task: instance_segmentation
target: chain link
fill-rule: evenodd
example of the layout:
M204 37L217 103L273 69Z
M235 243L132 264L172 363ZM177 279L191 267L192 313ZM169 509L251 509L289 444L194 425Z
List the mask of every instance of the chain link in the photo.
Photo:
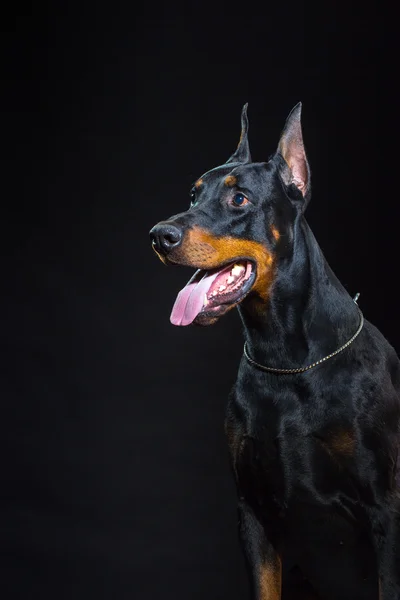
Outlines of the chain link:
M364 323L364 318L362 313L360 309L358 308L360 316L360 323L358 328L354 335L342 346L338 349L332 353L317 361L305 367L290 369L283 369L270 367L262 365L253 360L248 354L246 342L244 344L244 354L249 363L261 370L278 374L293 374L302 373L307 371L321 364L331 358L335 356L347 348L357 337L360 333L363 327ZM356 302L356 298L354 301Z

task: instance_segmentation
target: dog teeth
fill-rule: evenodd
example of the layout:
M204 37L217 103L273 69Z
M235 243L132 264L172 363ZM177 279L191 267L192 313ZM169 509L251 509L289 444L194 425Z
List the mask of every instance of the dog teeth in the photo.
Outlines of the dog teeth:
M237 278L239 276L245 271L245 267L243 265L239 264L235 264L231 271L231 275Z
M228 285L234 282L235 281L235 277L231 275L226 279L228 280L226 280Z
M218 289L218 291L222 292L223 291L227 288L226 287L225 285L221 285Z
M205 295L204 299L203 306L207 306L209 302L208 297L207 299L207 295Z

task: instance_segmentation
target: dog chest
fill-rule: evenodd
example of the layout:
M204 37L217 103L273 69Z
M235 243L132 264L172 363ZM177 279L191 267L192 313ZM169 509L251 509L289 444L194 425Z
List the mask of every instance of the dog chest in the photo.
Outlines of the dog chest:
M253 504L264 504L269 502L281 510L297 499L313 501L317 498L329 504L336 496L339 491L350 497L356 496L355 490L350 483L349 472L353 471L356 441L351 427L343 424L328 429L329 434L324 430L314 429L309 421L308 416L297 411L286 410L266 395L263 403L254 405L233 393L227 409L225 428L226 434L239 493L244 496Z

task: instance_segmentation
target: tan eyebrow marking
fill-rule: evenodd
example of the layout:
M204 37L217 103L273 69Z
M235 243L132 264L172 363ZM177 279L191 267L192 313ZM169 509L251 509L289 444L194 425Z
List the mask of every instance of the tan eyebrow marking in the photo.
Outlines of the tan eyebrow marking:
M195 183L195 188L197 189L201 186L203 185L203 179L199 178L201 179L198 179Z
M272 225L271 228L271 232L276 241L278 241L280 238L280 233L276 227L277 226Z
M225 179L224 184L229 187L233 187L237 183L237 179L236 177L232 175L228 175Z

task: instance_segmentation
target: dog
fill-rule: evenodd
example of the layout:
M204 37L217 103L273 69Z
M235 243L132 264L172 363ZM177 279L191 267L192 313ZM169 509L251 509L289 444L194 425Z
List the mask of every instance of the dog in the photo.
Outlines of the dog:
M299 102L288 115L276 150L266 162L252 162L248 138L247 103L242 110L240 143L227 161L203 174L192 186L190 208L159 223L150 230L152 248L165 265L185 265L197 270L178 295L171 313L171 322L176 326L211 325L236 306L242 321L245 341L237 378L227 404L225 426L238 499L239 531L254 600L302 599L341 600L400 600L400 362L394 349L373 324L365 320L355 298L351 297L331 270L304 216L311 194L310 169L304 145Z

